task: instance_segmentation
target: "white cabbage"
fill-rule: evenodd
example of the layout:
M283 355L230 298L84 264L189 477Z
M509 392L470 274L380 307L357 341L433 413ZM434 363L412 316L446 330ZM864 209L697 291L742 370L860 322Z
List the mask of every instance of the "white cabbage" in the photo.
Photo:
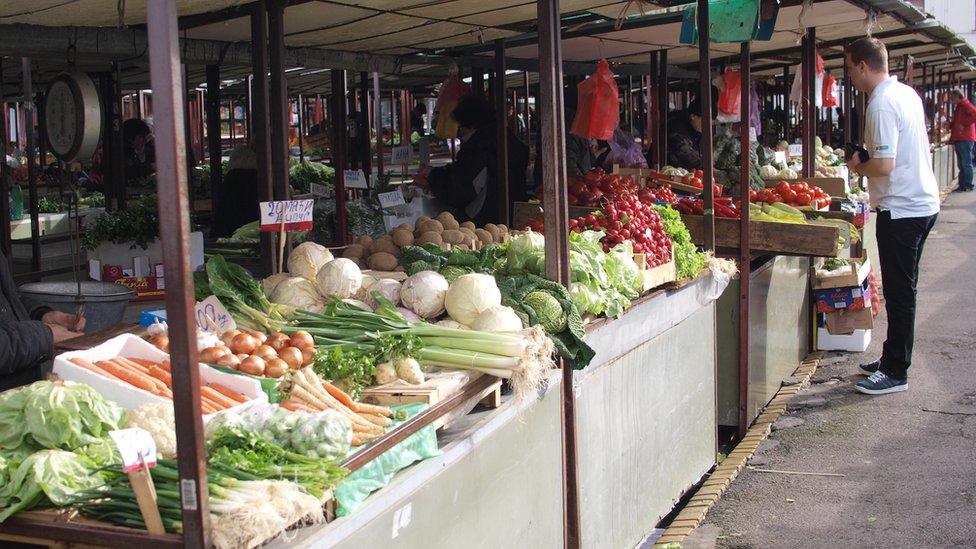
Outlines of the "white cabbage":
M270 298L272 302L314 312L321 312L324 308L324 304L320 295L313 283L301 277L291 277L279 283L274 292Z
M314 282L317 274L324 265L333 260L333 256L327 248L313 242L304 242L292 250L288 258L287 267L290 274L294 277L301 277Z
M478 331L501 332L514 332L522 330L523 326L521 320L512 308L506 306L498 305L485 310L478 314L474 321L471 325L471 329Z
M489 275L478 273L471 273L457 278L449 287L445 300L445 306L448 313L453 319L462 324L471 326L477 316L484 311L501 304L501 294L493 277Z
M407 278L403 283L400 290L400 298L403 305L421 317L426 318L434 318L442 314L445 310L444 306L449 287L447 280L439 273L432 271L421 271Z
M391 279L380 279L372 285L363 300L373 310L377 308L379 304L373 297L373 292L377 292L397 306L400 301L401 285L398 281Z
M325 297L335 297L341 299L351 298L356 295L362 284L362 274L360 268L352 260L345 258L339 258L326 263L319 271L315 279L319 293Z

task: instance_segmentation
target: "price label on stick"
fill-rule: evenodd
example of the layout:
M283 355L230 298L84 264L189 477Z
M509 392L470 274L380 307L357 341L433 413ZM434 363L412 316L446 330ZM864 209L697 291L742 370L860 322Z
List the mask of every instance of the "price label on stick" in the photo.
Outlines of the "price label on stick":
M128 473L139 469L144 466L150 468L156 466L156 445L151 435L146 430L139 428L128 428L130 429L114 430L108 433L118 448L122 459L124 472Z
M282 228L286 232L308 231L312 229L312 223L314 203L313 198L303 200L260 202L261 226L261 232L280 232Z
M378 199L382 208L390 208L405 204L404 196L401 189L399 188L392 191L378 194Z
M332 195L332 193L329 188L324 185L319 184L315 183L310 183L310 194L317 196L328 197Z
M368 189L368 182L362 170L344 170L344 185L346 189Z
M412 147L410 146L400 146L396 147L393 147L391 151L391 164L396 165L403 164L407 164L410 162Z
M210 296L203 301L195 304L195 319L197 327L201 330L218 334L221 334L227 331L236 329L236 323L231 315L222 304L216 296Z
M802 156L803 152L803 144L789 144L788 152L790 157L798 157Z

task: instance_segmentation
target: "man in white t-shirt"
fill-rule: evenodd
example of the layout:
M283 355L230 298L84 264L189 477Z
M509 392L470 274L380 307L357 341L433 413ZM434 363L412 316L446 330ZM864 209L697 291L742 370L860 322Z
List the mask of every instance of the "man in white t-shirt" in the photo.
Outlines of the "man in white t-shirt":
M865 114L864 145L870 158L863 163L856 153L848 162L848 168L868 178L868 188L872 205L877 211L877 238L888 324L887 335L880 360L860 367L869 377L855 385L858 391L868 394L884 394L907 390L907 372L912 358L919 263L925 241L936 220L940 207L940 195L932 166L922 101L915 91L888 74L888 57L884 43L866 36L847 45L845 60L854 87L870 96Z

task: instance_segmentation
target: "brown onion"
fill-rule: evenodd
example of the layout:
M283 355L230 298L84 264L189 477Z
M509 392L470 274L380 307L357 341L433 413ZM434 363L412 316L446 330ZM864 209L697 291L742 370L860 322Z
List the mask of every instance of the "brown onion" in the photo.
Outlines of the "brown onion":
M153 336L149 339L149 343L163 351L168 353L169 339L166 334L158 334Z
M216 364L220 366L225 367L236 369L241 365L241 359L236 356L232 354L225 354L217 360Z
M257 356L263 359L267 360L273 358L278 358L278 352L273 348L267 345L260 345L252 354L252 356Z
M300 369L303 364L303 358L301 350L295 347L286 347L278 353L280 358L286 362L291 369Z
M315 346L314 340L310 333L306 331L300 330L291 335L290 342L290 346L295 347L301 350L309 349Z
M240 371L251 375L260 376L264 375L266 367L266 363L262 358L254 356L250 356L243 360L238 368Z
M279 358L273 358L267 361L265 371L265 376L273 378L278 378L285 374L289 369L289 365L283 360Z
M224 344L229 346L233 340L236 336L242 333L240 330L230 330L223 333L220 337Z
M217 346L205 349L200 352L199 360L205 363L212 364L218 363L217 361L222 357L230 353Z
M290 345L289 341L289 337L285 334L281 333L275 333L268 337L268 338L265 342L265 344L271 347L276 351L280 351L281 349Z
M316 352L314 348L310 349L301 350L303 359L302 364L304 366L311 365L314 361Z
M252 353L259 345L253 336L243 333L235 336L230 346L231 350L236 354L241 353Z
M267 335L259 331L253 330L246 330L250 335L255 338L259 345L264 343L267 339Z

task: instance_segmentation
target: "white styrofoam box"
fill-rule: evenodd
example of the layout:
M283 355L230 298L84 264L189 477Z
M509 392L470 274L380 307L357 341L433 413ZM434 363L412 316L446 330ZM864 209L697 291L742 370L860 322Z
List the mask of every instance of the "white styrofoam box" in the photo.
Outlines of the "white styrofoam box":
M865 330L861 329L855 330L852 334L836 335L831 334L823 326L818 329L818 350L827 351L837 351L864 352L871 342L872 329Z
M105 377L99 374L80 367L70 362L71 358L81 358L93 363L98 361L119 357L144 359L159 362L168 359L169 355L137 336L130 334L122 334L90 349L63 353L54 358L53 373L62 379L84 383L91 386L103 396L128 410L134 409L144 404L156 402L172 402L167 399L137 388L127 383ZM267 395L262 390L259 382L253 378L221 372L204 364L199 364L201 383L218 383L245 395L249 400L245 403L221 412L244 409L257 402L267 402ZM205 422L218 414L203 415Z
M130 248L131 243L117 244L106 242L99 245L96 249L89 251L87 256L90 264L90 274L95 280L101 280L102 274L101 266L114 265L129 269L133 268L134 262L137 257L148 257L153 268L163 260L160 240L156 239L145 250L137 246L133 249ZM191 268L195 270L204 264L204 241L202 232L191 232L190 237L190 258ZM99 267L95 268L91 265L93 261L99 262Z

